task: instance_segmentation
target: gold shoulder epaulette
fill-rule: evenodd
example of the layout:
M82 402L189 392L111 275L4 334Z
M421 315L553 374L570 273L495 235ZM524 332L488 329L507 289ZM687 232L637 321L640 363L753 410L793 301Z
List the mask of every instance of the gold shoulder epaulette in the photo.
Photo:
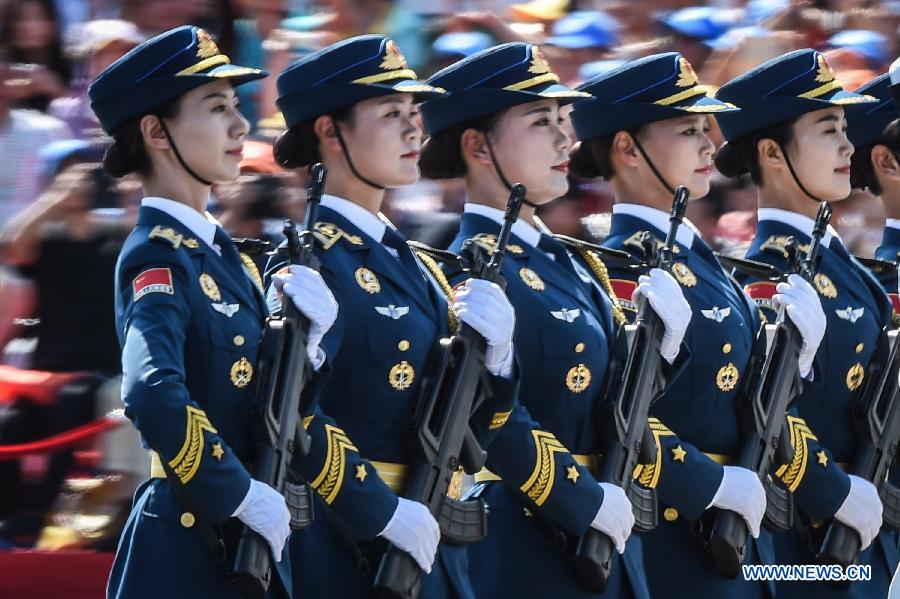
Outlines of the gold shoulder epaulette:
M790 244L793 238L791 235L772 235L760 246L760 250L778 254L785 258L789 258L789 254L787 248ZM809 244L798 246L799 251L806 252L809 250Z
M258 267L250 256L244 252L240 252L239 255L252 281L258 286L260 290L264 290L263 283Z
M198 240L191 238L186 238L181 234L176 232L173 228L156 225L147 237L151 240L171 244L173 249L177 249L183 245L190 249L196 249L199 245Z
M498 236L494 234L480 233L467 240L478 245L489 252L493 252L497 245ZM511 254L522 254L524 251L522 247L516 244L508 243L507 246L507 252Z
M361 237L354 235L350 235L335 225L330 223L320 222L315 223L315 231L314 235L321 244L324 250L329 250L339 239L343 239L353 245L362 245L363 241Z

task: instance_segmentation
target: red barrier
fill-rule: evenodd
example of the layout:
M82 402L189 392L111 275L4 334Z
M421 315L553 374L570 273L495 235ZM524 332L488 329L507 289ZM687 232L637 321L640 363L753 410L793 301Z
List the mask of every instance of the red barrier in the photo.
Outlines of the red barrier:
M0 461L17 459L25 455L34 454L52 453L73 446L120 425L125 422L123 419L107 416L42 440L12 445L0 445Z
M106 583L115 554L86 551L28 551L0 552L0 595L5 599L103 599Z

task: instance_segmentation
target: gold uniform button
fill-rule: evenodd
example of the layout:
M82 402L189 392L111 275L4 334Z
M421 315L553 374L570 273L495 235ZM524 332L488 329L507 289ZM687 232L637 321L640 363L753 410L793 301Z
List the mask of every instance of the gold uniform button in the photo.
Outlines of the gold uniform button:
M195 518L193 514L189 512L184 512L180 518L180 522L183 527L187 528L191 528L195 523Z
M241 335L235 335L233 339L233 341L234 345L239 346L243 346L245 342L245 338Z
M855 350L856 353L860 353L862 352L864 348L864 344L862 343L858 343L860 344L856 345Z
M664 510L664 519L669 522L673 522L678 519L679 514L677 509L669 507Z
M407 351L410 347L410 342L407 340L401 340L398 344L398 349L401 351Z
M583 352L585 348L585 344L583 343L577 343L575 347L575 352L577 353L581 353Z
M732 350L732 345L729 343L725 343L722 348L722 352L725 354L729 354Z

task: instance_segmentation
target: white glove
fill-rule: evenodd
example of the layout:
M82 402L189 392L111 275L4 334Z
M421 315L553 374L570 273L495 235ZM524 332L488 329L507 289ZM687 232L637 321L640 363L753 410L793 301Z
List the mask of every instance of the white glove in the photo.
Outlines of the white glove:
M487 345L485 360L485 366L491 374L507 377L511 375L513 362L513 348L512 343L515 321L515 312L504 292L497 284L480 279L468 279L454 291L454 300L451 307L459 319L469 325L485 338Z
M290 514L284 497L270 486L252 478L250 487L245 497L235 512L232 516L238 518L267 541L271 549L276 562L280 562L285 543L290 533Z
M318 369L324 361L325 356L319 345L324 336L336 320L338 312L338 304L319 272L304 266L291 265L288 273L275 275L272 280L278 290L290 297L296 307L310 322L310 327L307 344L307 352L314 368Z
M392 517L380 535L392 544L412 556L422 570L427 573L431 572L440 539L440 528L438 523L427 508L423 504L400 497L397 507Z
M692 316L692 309L683 294L681 287L671 274L660 269L656 268L650 270L649 275L643 275L639 277L637 286L632 295L632 302L637 303L639 295L644 295L648 300L652 309L664 323L665 331L660 347L660 354L669 364L673 363L678 354L680 346Z
M734 466L724 466L723 478L713 499L708 507L716 507L736 512L744 519L753 538L759 538L760 525L766 511L766 495L765 490L757 474L746 468Z
M811 371L814 358L825 332L827 320L821 305L817 292L807 281L797 274L791 274L786 282L779 283L776 288L777 293L771 298L780 305L785 304L787 315L794 324L802 337L803 343L799 357L800 376L806 378Z
M835 518L858 532L861 539L861 550L865 550L878 534L882 524L882 504L874 485L864 479L854 475L849 475L851 485L849 493L836 513Z
M622 488L614 484L601 482L599 484L605 493L602 504L591 524L591 527L607 535L613 542L619 554L624 554L626 542L631 533L634 523L634 517L632 509L632 505L625 492Z

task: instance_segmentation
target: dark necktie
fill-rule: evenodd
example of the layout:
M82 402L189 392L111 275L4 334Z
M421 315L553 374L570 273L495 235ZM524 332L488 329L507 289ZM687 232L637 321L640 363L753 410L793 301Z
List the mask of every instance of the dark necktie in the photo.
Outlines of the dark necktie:
M401 265L410 275L419 287L424 287L425 282L423 274L405 239L395 230L390 227L386 227L382 240L383 245L396 251Z

